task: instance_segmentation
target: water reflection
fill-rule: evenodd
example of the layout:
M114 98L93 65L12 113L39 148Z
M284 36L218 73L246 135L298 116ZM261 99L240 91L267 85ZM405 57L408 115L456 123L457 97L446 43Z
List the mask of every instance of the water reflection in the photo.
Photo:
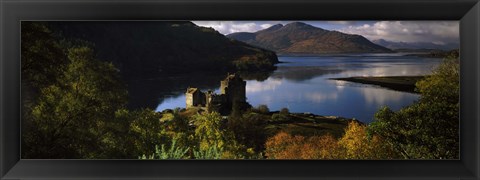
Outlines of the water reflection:
M438 59L397 56L349 56L283 57L279 57L280 61L285 62L278 65L277 70L271 74L264 75L259 78L253 75L247 78L247 101L254 106L265 104L272 110L279 110L285 107L289 108L291 112L308 112L323 115L332 115L358 119L367 123L372 121L374 113L382 106L388 106L395 110L412 103L420 97L415 94L400 92L369 85L341 81L329 80L331 78L357 76L385 76L418 75L430 74L432 69L442 61ZM159 96L163 101L157 106L157 112L167 108L185 107L185 97L183 93L171 97ZM199 86L202 90L213 89L218 90L219 82L225 75L219 77L208 86Z
M273 91L281 85L283 81L281 79L277 79L273 78L272 79L264 82L254 81L248 81L246 88L246 93L251 93L268 91L272 90Z
M191 73L193 74L169 75L151 79L131 80L128 82L129 104L129 108L133 109L142 108L149 108L158 110L160 106L164 109L168 108L172 109L176 107L185 107L184 96L182 101L179 100L180 96L183 95L188 87L197 87L204 90L214 89L218 88L219 81L223 79L225 75L223 74L201 73Z

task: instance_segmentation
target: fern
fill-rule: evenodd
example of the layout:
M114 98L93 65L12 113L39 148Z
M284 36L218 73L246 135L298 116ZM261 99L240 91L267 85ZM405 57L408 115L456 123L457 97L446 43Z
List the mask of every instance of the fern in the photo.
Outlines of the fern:
M222 157L223 152L223 148L217 148L217 146L211 146L205 150L198 149L200 150L194 150L193 152L195 159L221 159Z
M141 159L190 159L190 156L187 155L187 151L188 152L190 148L178 147L176 145L176 140L173 140L171 145L169 149L167 149L165 148L165 144L161 144L160 149L158 145L155 146L155 150L154 154L147 156L144 154L138 158Z

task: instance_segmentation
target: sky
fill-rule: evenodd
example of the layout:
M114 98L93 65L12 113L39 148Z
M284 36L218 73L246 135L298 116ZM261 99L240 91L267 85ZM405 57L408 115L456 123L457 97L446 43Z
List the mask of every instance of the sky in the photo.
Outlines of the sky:
M323 29L339 31L344 33L361 35L371 40L383 39L396 42L429 42L441 45L449 43L454 43L459 44L459 21L300 21ZM282 24L284 25L295 21L193 21L196 25L207 27L211 27L225 35L236 32L253 32L264 29L276 24Z

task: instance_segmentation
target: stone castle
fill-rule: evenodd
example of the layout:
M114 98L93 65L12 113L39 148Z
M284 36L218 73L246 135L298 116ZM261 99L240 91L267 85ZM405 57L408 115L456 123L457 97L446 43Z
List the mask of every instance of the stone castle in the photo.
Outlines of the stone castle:
M222 114L228 114L231 110L235 103L236 104L243 107L243 106L248 104L246 101L246 82L242 78L235 74L228 74L226 78L221 81L220 94L217 94L212 91L203 92L197 88L188 88L186 92L186 109L194 107L206 109L208 111L216 111Z

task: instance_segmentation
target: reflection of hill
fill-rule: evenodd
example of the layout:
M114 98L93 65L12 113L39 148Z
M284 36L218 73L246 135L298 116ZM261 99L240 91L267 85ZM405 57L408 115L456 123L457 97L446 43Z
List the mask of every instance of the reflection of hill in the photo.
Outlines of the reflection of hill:
M147 79L132 81L128 83L129 98L129 108L148 108L155 109L159 103L161 103L165 98L170 97L177 97L184 94L186 89L190 86L191 87L197 87L201 89L210 89L214 90L219 86L218 82L224 78L224 74L217 75L219 74L195 73L190 74L186 74L152 79Z
M257 72L239 72L238 74L245 80L256 80L261 82L266 80L267 79L272 75L273 71L261 71Z
M322 67L308 66L295 66L293 67L279 67L278 71L275 72L272 76L272 78L278 78L290 80L299 82L308 80L312 79L316 77L322 76L328 74L332 74L339 73L343 70Z

